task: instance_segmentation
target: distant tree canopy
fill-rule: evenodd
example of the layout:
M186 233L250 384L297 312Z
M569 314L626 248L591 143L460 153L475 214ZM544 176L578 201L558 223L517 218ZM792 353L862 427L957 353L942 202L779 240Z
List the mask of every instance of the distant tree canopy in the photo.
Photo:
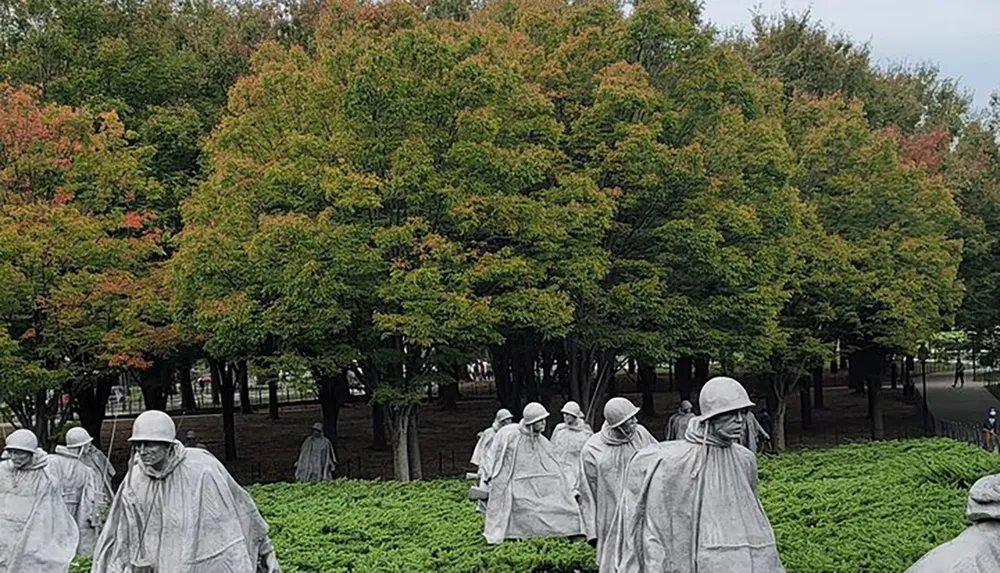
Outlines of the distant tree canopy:
M930 67L878 69L864 47L831 34L804 15L758 16L748 37L724 39L702 21L697 1L644 0L626 16L614 1L531 0L297 3L46 0L9 3L0 14L0 73L5 131L0 140L0 233L13 239L0 245L0 312L0 393L25 422L50 416L51 389L63 388L92 425L107 398L108 379L128 369L151 397L196 358L208 358L223 389L223 411L251 368L263 373L296 370L313 379L333 425L350 370L364 382L390 431L400 480L420 476L414 426L428 384L452 387L470 361L486 355L492 362L500 402L511 408L564 393L591 411L617 390L615 374L625 360L636 360L649 411L655 364L676 363L679 389L686 398L711 361L723 372L764 372L782 414L786 397L839 346L866 376L877 378L886 357L910 353L939 329L965 328L980 349L995 348L1000 320L1000 165L995 122L974 117L960 87Z

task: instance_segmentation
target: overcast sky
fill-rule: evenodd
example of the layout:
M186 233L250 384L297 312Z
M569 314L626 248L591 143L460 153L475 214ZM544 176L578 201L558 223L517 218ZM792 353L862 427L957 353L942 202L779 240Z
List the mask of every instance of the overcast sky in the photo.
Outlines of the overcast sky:
M858 42L870 42L873 54L879 64L898 62L915 63L929 61L937 64L943 76L960 79L963 86L974 93L975 105L983 108L988 101L990 93L1000 88L1000 0L704 0L704 17L720 28L747 27L755 8L766 14L778 13L783 6L796 14L810 9L813 18L821 21L829 28L843 32Z

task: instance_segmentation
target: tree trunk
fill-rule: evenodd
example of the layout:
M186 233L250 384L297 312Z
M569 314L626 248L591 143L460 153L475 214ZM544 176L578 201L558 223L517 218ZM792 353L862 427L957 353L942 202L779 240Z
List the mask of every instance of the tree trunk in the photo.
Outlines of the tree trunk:
M904 373L903 377L904 397L907 398L913 398L915 395L915 387L914 380L915 368L914 357L911 355L907 355L904 360Z
M212 369L217 371L217 375L220 382L220 395L222 406L222 411L224 435L224 459L228 462L235 461L237 457L235 434L235 393L236 389L234 369L231 365L212 359L210 363Z
M191 373L191 362L188 360L183 360L178 367L178 378L181 391L182 405L182 410L187 411L192 411L197 409L197 404L195 398Z
M775 450L779 452L786 450L786 439L785 424L787 408L787 396L777 396L777 403L774 415L773 439Z
M339 414L349 392L346 369L331 375L314 371L313 373L319 387L318 395L321 408L322 421L325 435L336 448L338 435Z
M709 358L704 356L695 358L694 363L694 382L695 386L699 391L705 384L708 380L709 372Z
M407 484L410 480L410 472L408 431L409 421L409 407L399 409L389 406L385 406L392 425L391 438L392 443L394 476L397 481Z
M520 412L520 402L512 370L512 364L509 341L500 346L494 347L491 352L493 368L498 399L503 407L508 409L517 416Z
M409 421L407 431L407 451L409 470L409 476L411 480L422 480L423 476L422 467L422 459L420 450L419 435L419 406L416 405L410 408L409 417Z
M860 363L862 362L861 351L855 351L851 356L848 365L848 376L850 386L854 388L856 394L864 394L865 390L864 379L864 366Z
M90 435L93 439L93 444L100 450L102 446L102 428L110 393L116 379L115 375L107 375L99 378L78 390L72 401L82 426Z
M577 354L577 346L574 337L567 337L565 344L565 350L567 369L567 374L570 400L577 402L586 413L589 407L588 397L582 395L580 380L580 366Z
M883 412L881 396L882 376L882 358L883 356L882 349L878 347L872 347L868 352L869 354L867 362L870 401L872 414L872 439L880 441L885 439Z
M213 406L219 406L221 402L221 387L222 383L221 378L221 369L210 367L210 385L212 402Z
M169 370L162 361L156 361L150 368L139 373L139 385L143 396L144 406L146 410L155 410L166 411L167 407L167 388L170 378L170 374Z
M446 411L457 411L458 408L457 403L459 392L458 381L446 384L440 388L441 400L442 409Z
M652 363L645 361L638 361L638 384L642 394L642 402L641 411L644 416L655 416L654 392L656 377L655 367Z
M806 383L800 383L800 401L801 419L802 429L810 429L812 426L812 406L810 396L810 385Z
M617 359L614 351L602 351L598 359L597 374L598 372L598 384L603 385L605 398L610 399L618 396L617 386L615 376L616 373Z
M676 375L676 383L681 400L690 400L692 388L692 368L693 358L689 356L677 358Z
M387 430L388 423L386 413L385 406L380 403L372 402L372 409L373 439L373 445L374 449L381 451L389 447L389 442Z
M280 417L280 407L278 387L278 378L276 374L272 373L268 375L267 386L268 386L269 406L269 419L274 420L278 420Z
M894 358L891 363L891 390L896 390L897 386L897 380L899 373L899 365Z
M823 366L819 366L812 369L812 381L814 392L814 401L816 409L824 409L825 407L824 403L823 372Z
M765 397L767 411L772 414L772 420L775 417L779 404L778 394L776 386L776 379L777 375L773 373L766 374L767 380L767 391Z
M467 378L467 370L466 366L461 364L455 366L453 375L454 381L446 384L440 388L440 403L443 410L448 411L457 411L457 402L459 395L459 385L460 381Z
M236 363L235 368L236 375L240 396L240 410L241 414L253 414L253 407L251 401L249 387L249 377L247 361L241 360Z
M46 390L39 390L35 396L35 417L34 432L40 446L48 443L49 432L48 399Z

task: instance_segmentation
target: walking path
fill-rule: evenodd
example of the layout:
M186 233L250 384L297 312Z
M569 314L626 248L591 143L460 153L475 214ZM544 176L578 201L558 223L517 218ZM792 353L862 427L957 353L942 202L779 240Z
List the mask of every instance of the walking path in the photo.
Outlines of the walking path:
M954 377L954 372L927 373L927 404L930 411L937 420L946 420L978 426L982 423L989 407L994 406L1000 412L1000 403L986 387L984 381L971 381L971 370L966 370L966 382L964 387L952 388ZM919 391L921 381L918 370L916 382Z

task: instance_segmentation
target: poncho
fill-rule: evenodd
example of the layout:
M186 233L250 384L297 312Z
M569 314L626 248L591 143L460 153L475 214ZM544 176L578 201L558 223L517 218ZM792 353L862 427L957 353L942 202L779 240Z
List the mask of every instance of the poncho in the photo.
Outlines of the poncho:
M553 431L550 442L563 469L563 473L568 477L571 488L575 490L579 487L580 473L580 452L586 442L594 433L589 424L581 421L574 425L568 425L560 422Z
M114 495L114 490L112 484L113 478L116 474L116 470L105 455L105 454L95 447L89 447L87 452L83 453L80 457L80 461L96 472L101 483L102 491L106 497L106 503L110 504L111 499Z
M486 457L497 431L494 425L486 429L479 433L477 443L469 462L480 468L484 465Z
M96 548L91 573L128 573L130 564L152 566L155 573L254 573L257 569L260 556L274 550L267 534L268 527L247 492L235 482L221 463L210 454L199 449L187 449L175 440L172 453L163 469L157 470L144 464L135 456L112 504L109 516Z
M28 468L20 470L15 468L11 460L0 461L0 573L66 573L75 555L78 543L78 532L75 522L63 502L62 493L54 479L45 471L49 457L42 450L38 450Z
M684 440L665 442L647 447L635 454L626 472L623 492L606 547L602 554L601 573L669 572L674 573L775 573L784 571L777 550L773 532L757 496L756 456L744 447L724 440L705 430L705 423L696 418L690 424Z
M296 463L295 480L301 482L319 482L332 480L337 461L332 443L324 436L311 436L305 439L300 450L300 454Z
M504 427L495 436L488 458L488 467L484 468L489 490L484 530L484 535L488 543L495 544L507 539L523 539L535 537L567 537L581 534L581 524L579 508L549 441L521 423Z
M487 477L484 468L490 463L489 458L492 444L498 430L500 427L496 421L492 426L480 432L470 462L477 466L478 486L482 489L488 489L485 483ZM483 500L476 501L477 509L482 513L486 513L486 504Z
M103 496L97 474L78 459L75 452L63 446L56 446L55 455L49 456L46 470L60 486L67 509L73 517L79 532L79 539L76 551L77 555L92 555L101 528L100 503Z
M1000 571L1000 475L983 477L974 484L970 491L966 514L972 525L954 539L933 549L908 569L906 573L990 573Z
M588 540L597 540L597 562L601 563L601 554L606 536L616 514L621 490L622 480L629 462L635 453L647 446L657 443L656 439L641 425L637 425L635 431L627 438L619 438L606 424L602 431L588 439L580 454L580 463L582 479L579 488L581 509L583 518L584 532Z
M767 441L770 437L758 421L752 412L747 412L745 418L745 422L740 443L746 448L756 455L758 450L757 448L758 438L762 436Z
M688 425L695 416L693 412L682 413L678 412L670 417L666 426L665 437L666 440L679 440L683 439L685 433Z

